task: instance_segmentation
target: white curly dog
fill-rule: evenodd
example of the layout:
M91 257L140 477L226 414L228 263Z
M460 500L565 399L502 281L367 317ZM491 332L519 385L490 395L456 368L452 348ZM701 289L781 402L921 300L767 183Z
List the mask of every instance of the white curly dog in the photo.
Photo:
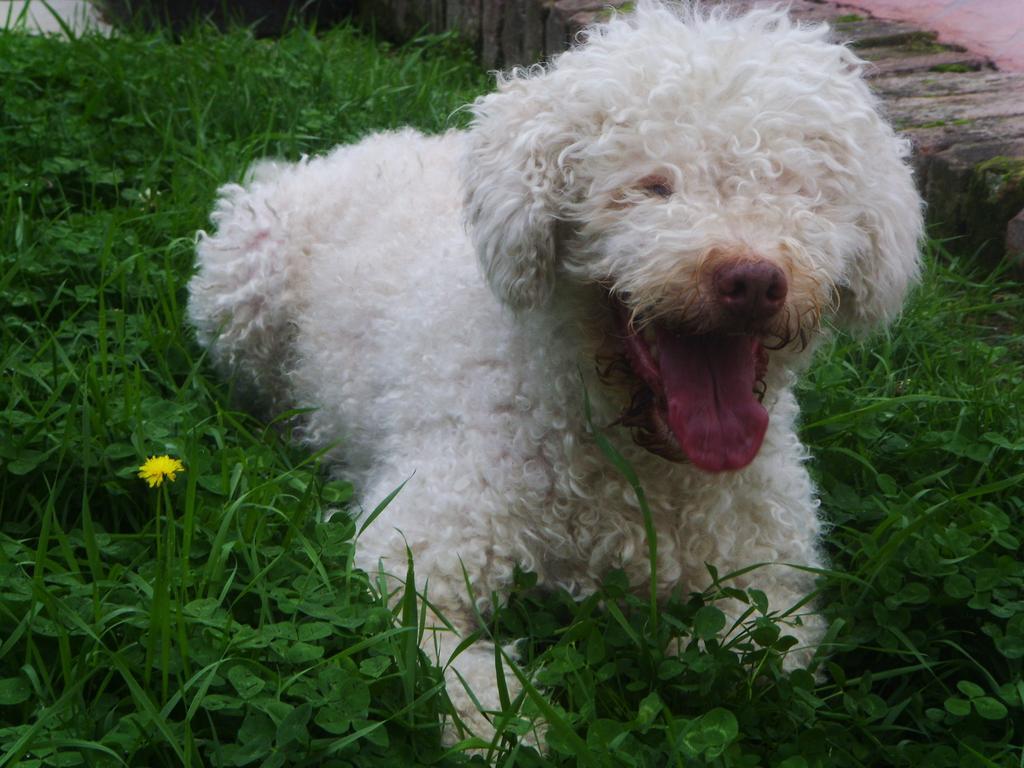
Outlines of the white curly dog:
M217 233L201 237L188 311L212 357L263 410L311 405L301 430L308 445L332 448L338 473L353 480L368 510L409 478L409 482L359 540L357 563L405 577L407 545L429 602L463 635L476 627L463 569L482 608L508 591L516 564L537 573L540 583L586 595L612 569L622 569L639 588L650 577L644 524L633 489L598 449L584 413L584 390L590 395L592 419L636 470L650 506L657 535L657 587L661 594L704 589L712 563L721 575L763 562L737 580L766 592L773 610L785 611L814 590L812 569L822 565L818 505L795 428L794 382L830 326L868 328L893 319L917 273L922 207L907 164L908 148L887 123L862 77L863 63L846 47L831 43L826 25L799 25L775 8L739 14L648 1L588 31L584 42L548 64L499 76L497 90L473 103L470 129L429 137L412 130L382 133L297 164L261 162L242 185L225 185L212 218ZM493 647L481 640L461 653L447 670L449 694L465 723L486 733L487 722L463 687L468 684L485 711L499 708ZM810 612L796 628L796 663L806 663L822 635L822 621ZM446 663L461 638L449 631L426 639Z

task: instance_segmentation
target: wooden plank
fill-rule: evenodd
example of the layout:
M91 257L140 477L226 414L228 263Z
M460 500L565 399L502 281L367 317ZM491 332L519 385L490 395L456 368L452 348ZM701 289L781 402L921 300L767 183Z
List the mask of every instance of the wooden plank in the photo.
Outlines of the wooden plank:
M443 0L443 7L444 21L443 30L455 30L463 40L468 43L479 57L481 50L481 35L479 10L480 0Z
M523 56L526 63L534 62L543 59L545 51L544 44L544 25L546 17L550 10L541 0L526 0L524 11L524 22L522 44Z
M841 22L833 24L833 37L838 41L847 42L857 48L866 48L882 46L904 45L909 43L926 44L933 43L936 37L935 33L922 31L918 28L906 23L867 18L854 22Z
M964 49L956 46L941 45L934 43L921 44L882 46L855 50L858 57L867 61L877 61L885 59L902 58L908 58L945 53L964 53Z
M1006 117L1024 115L1024 99L997 99L988 94L964 93L954 95L892 98L886 101L886 110L889 116L896 121L918 125L930 124L940 121L950 123L960 122L964 123L985 118Z
M526 57L524 46L525 4L528 0L505 0L505 8L503 16L500 36L501 58L501 66L506 68L518 65L527 65L534 63Z
M501 39L502 19L505 9L505 0L484 0L482 5L481 22L481 60L483 65L488 68L499 68L502 62Z
M897 56L871 61L864 74L869 78L873 78L887 75L916 73L933 71L937 71L945 67L962 67L968 70L980 70L989 66L989 62L986 58L976 56L967 52L953 51L945 51L940 53L904 56Z
M833 5L807 0L795 0L786 5L792 18L804 22L819 22L823 21L834 23L835 18L844 15L844 10Z
M960 122L948 122L908 126L900 129L901 134L911 139L916 156L926 157L946 150L960 143L981 146L995 142L1024 140L1024 116L1017 116L983 118L966 123Z
M462 0L464 27L476 43L478 51L482 35L482 4L483 0Z
M550 58L568 48L570 44L570 35L566 18L559 9L558 4L554 3L550 5L544 28L544 50L545 58Z
M598 12L610 7L614 7L622 5L624 0L557 0L554 4L554 9L563 16L564 19L568 19L577 13L587 11Z
M406 21L408 13L408 8L409 0L393 0L389 3L391 10L391 23L398 34L404 37L410 33Z
M445 0L445 29L456 29L464 39L469 42L477 54L481 54L481 0Z
M976 72L963 73L941 72L911 73L877 77L872 82L872 89L889 99L972 94L984 94L994 98L1013 101L1024 107L1024 73L1018 73L984 70Z
M445 15L444 22L447 29L457 29L461 31L464 7L464 0L448 0L445 4Z

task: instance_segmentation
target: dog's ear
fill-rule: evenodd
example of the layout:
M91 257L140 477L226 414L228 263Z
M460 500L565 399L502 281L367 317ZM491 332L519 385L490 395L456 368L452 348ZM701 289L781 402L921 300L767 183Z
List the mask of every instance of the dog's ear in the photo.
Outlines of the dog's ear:
M565 151L574 138L550 86L552 74L537 67L500 77L497 91L477 100L471 108L474 115L467 137L468 146L461 163L467 224L486 280L499 300L517 310L543 305L553 292L557 259L555 221L571 176Z
M920 252L923 235L923 205L904 157L908 151L903 142L894 139L895 151L889 159L882 161L883 168L875 168L870 191L865 197L870 201L863 209L860 220L867 242L850 264L844 281L840 286L839 322L853 332L864 332L893 320L899 314L908 290L918 281L920 270Z

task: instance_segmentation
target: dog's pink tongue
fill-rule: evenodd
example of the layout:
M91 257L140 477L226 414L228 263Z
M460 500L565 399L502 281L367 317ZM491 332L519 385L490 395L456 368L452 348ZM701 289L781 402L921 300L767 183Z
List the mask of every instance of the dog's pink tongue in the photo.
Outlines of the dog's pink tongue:
M694 465L706 471L716 472L743 468L752 461L761 446L768 424L768 413L753 394L756 372L756 340L746 336L707 335L695 336L677 335L666 329L658 328L659 366L668 409L669 424L682 450Z

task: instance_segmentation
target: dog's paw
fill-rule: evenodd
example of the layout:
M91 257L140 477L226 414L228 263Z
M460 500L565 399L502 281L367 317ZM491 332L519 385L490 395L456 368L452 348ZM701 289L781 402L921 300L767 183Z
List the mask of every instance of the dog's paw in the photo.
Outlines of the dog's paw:
M495 747L502 739L514 738L520 743L542 751L547 724L524 711L523 704L526 696L519 678L512 669L515 659L513 646L506 647L501 672L507 697L503 697L498 684L499 673L492 644L480 642L466 649L445 668L446 689L455 714L444 724L443 737L444 743L450 746L468 739L475 739L481 746L471 748L471 751L484 751L483 742Z

